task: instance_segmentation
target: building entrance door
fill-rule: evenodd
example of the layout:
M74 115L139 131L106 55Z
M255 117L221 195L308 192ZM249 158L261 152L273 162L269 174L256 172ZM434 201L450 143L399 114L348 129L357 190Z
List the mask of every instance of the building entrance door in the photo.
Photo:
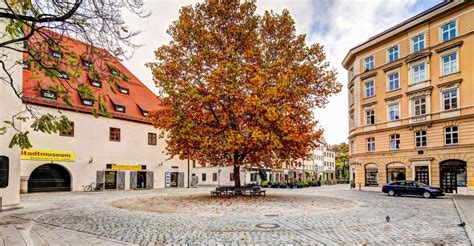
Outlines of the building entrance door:
M145 189L147 186L147 172L137 172L137 188L140 189Z
M178 187L178 172L171 172L170 175L170 187Z
M441 162L440 165L441 187L446 193L450 193L457 192L458 187L466 187L467 183L466 162L459 160L446 160L448 161Z
M429 166L416 166L415 169L415 181L418 181L423 183L427 185L429 185Z
M105 171L105 189L117 189L117 172L115 171Z

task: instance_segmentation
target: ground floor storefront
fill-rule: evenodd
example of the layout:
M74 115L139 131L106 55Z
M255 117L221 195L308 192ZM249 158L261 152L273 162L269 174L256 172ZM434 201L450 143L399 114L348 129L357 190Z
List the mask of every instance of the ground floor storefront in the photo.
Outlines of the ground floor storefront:
M454 148L433 149L418 151L401 151L394 153L387 153L353 157L350 166L353 177L353 181L356 187L380 187L387 183L398 180L415 180L433 186L441 187L446 193L474 194L474 149L471 147L452 147Z

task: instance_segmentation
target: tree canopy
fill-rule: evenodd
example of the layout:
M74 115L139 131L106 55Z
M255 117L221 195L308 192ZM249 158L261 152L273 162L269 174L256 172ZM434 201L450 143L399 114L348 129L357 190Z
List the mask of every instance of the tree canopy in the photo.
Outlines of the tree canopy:
M167 150L173 156L192 159L208 165L233 165L236 185L240 185L239 168L246 165L271 167L290 159L307 158L322 133L313 114L313 108L324 107L328 102L328 98L340 91L341 85L336 82L336 73L326 60L326 56L320 44L307 45L305 35L296 34L295 23L287 9L280 14L267 11L262 16L255 14L256 4L227 0L219 3L198 4L181 8L178 20L174 21L167 31L173 40L168 44L160 47L155 52L157 61L148 64L152 71L155 83L161 91L159 96L164 105L162 109L151 114L155 126L166 130Z

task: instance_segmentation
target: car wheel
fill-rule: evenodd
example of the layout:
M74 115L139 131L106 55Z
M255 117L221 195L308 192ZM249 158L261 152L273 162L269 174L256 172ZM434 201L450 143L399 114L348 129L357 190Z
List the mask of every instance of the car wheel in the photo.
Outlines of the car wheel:
M431 193L427 191L426 190L423 194L423 197L426 198L431 198Z
M395 196L395 194L394 190L390 190L388 193L389 196Z

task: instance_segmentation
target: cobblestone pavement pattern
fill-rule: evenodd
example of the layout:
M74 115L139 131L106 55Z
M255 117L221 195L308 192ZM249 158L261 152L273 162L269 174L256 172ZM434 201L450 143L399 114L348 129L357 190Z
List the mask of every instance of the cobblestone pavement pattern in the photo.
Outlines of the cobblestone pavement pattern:
M382 244L446 244L469 245L470 242L463 227L459 227L460 219L451 198L426 199L414 197L389 197L379 192L350 191L343 185L301 189L268 189L267 194L315 196L315 199L332 199L338 204L338 198L353 201L354 206L341 210L335 203L334 208L322 210L305 210L304 205L299 213L279 213L279 208L286 205L273 203L266 213L238 210L233 213L219 213L199 212L199 208L194 208L196 213L178 213L134 211L113 207L111 203L117 200L137 197L158 196L169 197L177 194L186 195L209 194L210 188L186 189L170 189L146 191L123 191L88 193L42 193L23 195L22 200L23 209L4 212L0 220L0 231L12 225L7 220L19 220L30 223L36 232L49 231L60 236L64 234L81 241L81 245L92 244L115 245L121 242L125 244L158 245L174 244L195 245L234 245L238 244L285 245ZM389 223L385 219L388 214L391 218ZM66 242L63 244L80 245L74 243Z

